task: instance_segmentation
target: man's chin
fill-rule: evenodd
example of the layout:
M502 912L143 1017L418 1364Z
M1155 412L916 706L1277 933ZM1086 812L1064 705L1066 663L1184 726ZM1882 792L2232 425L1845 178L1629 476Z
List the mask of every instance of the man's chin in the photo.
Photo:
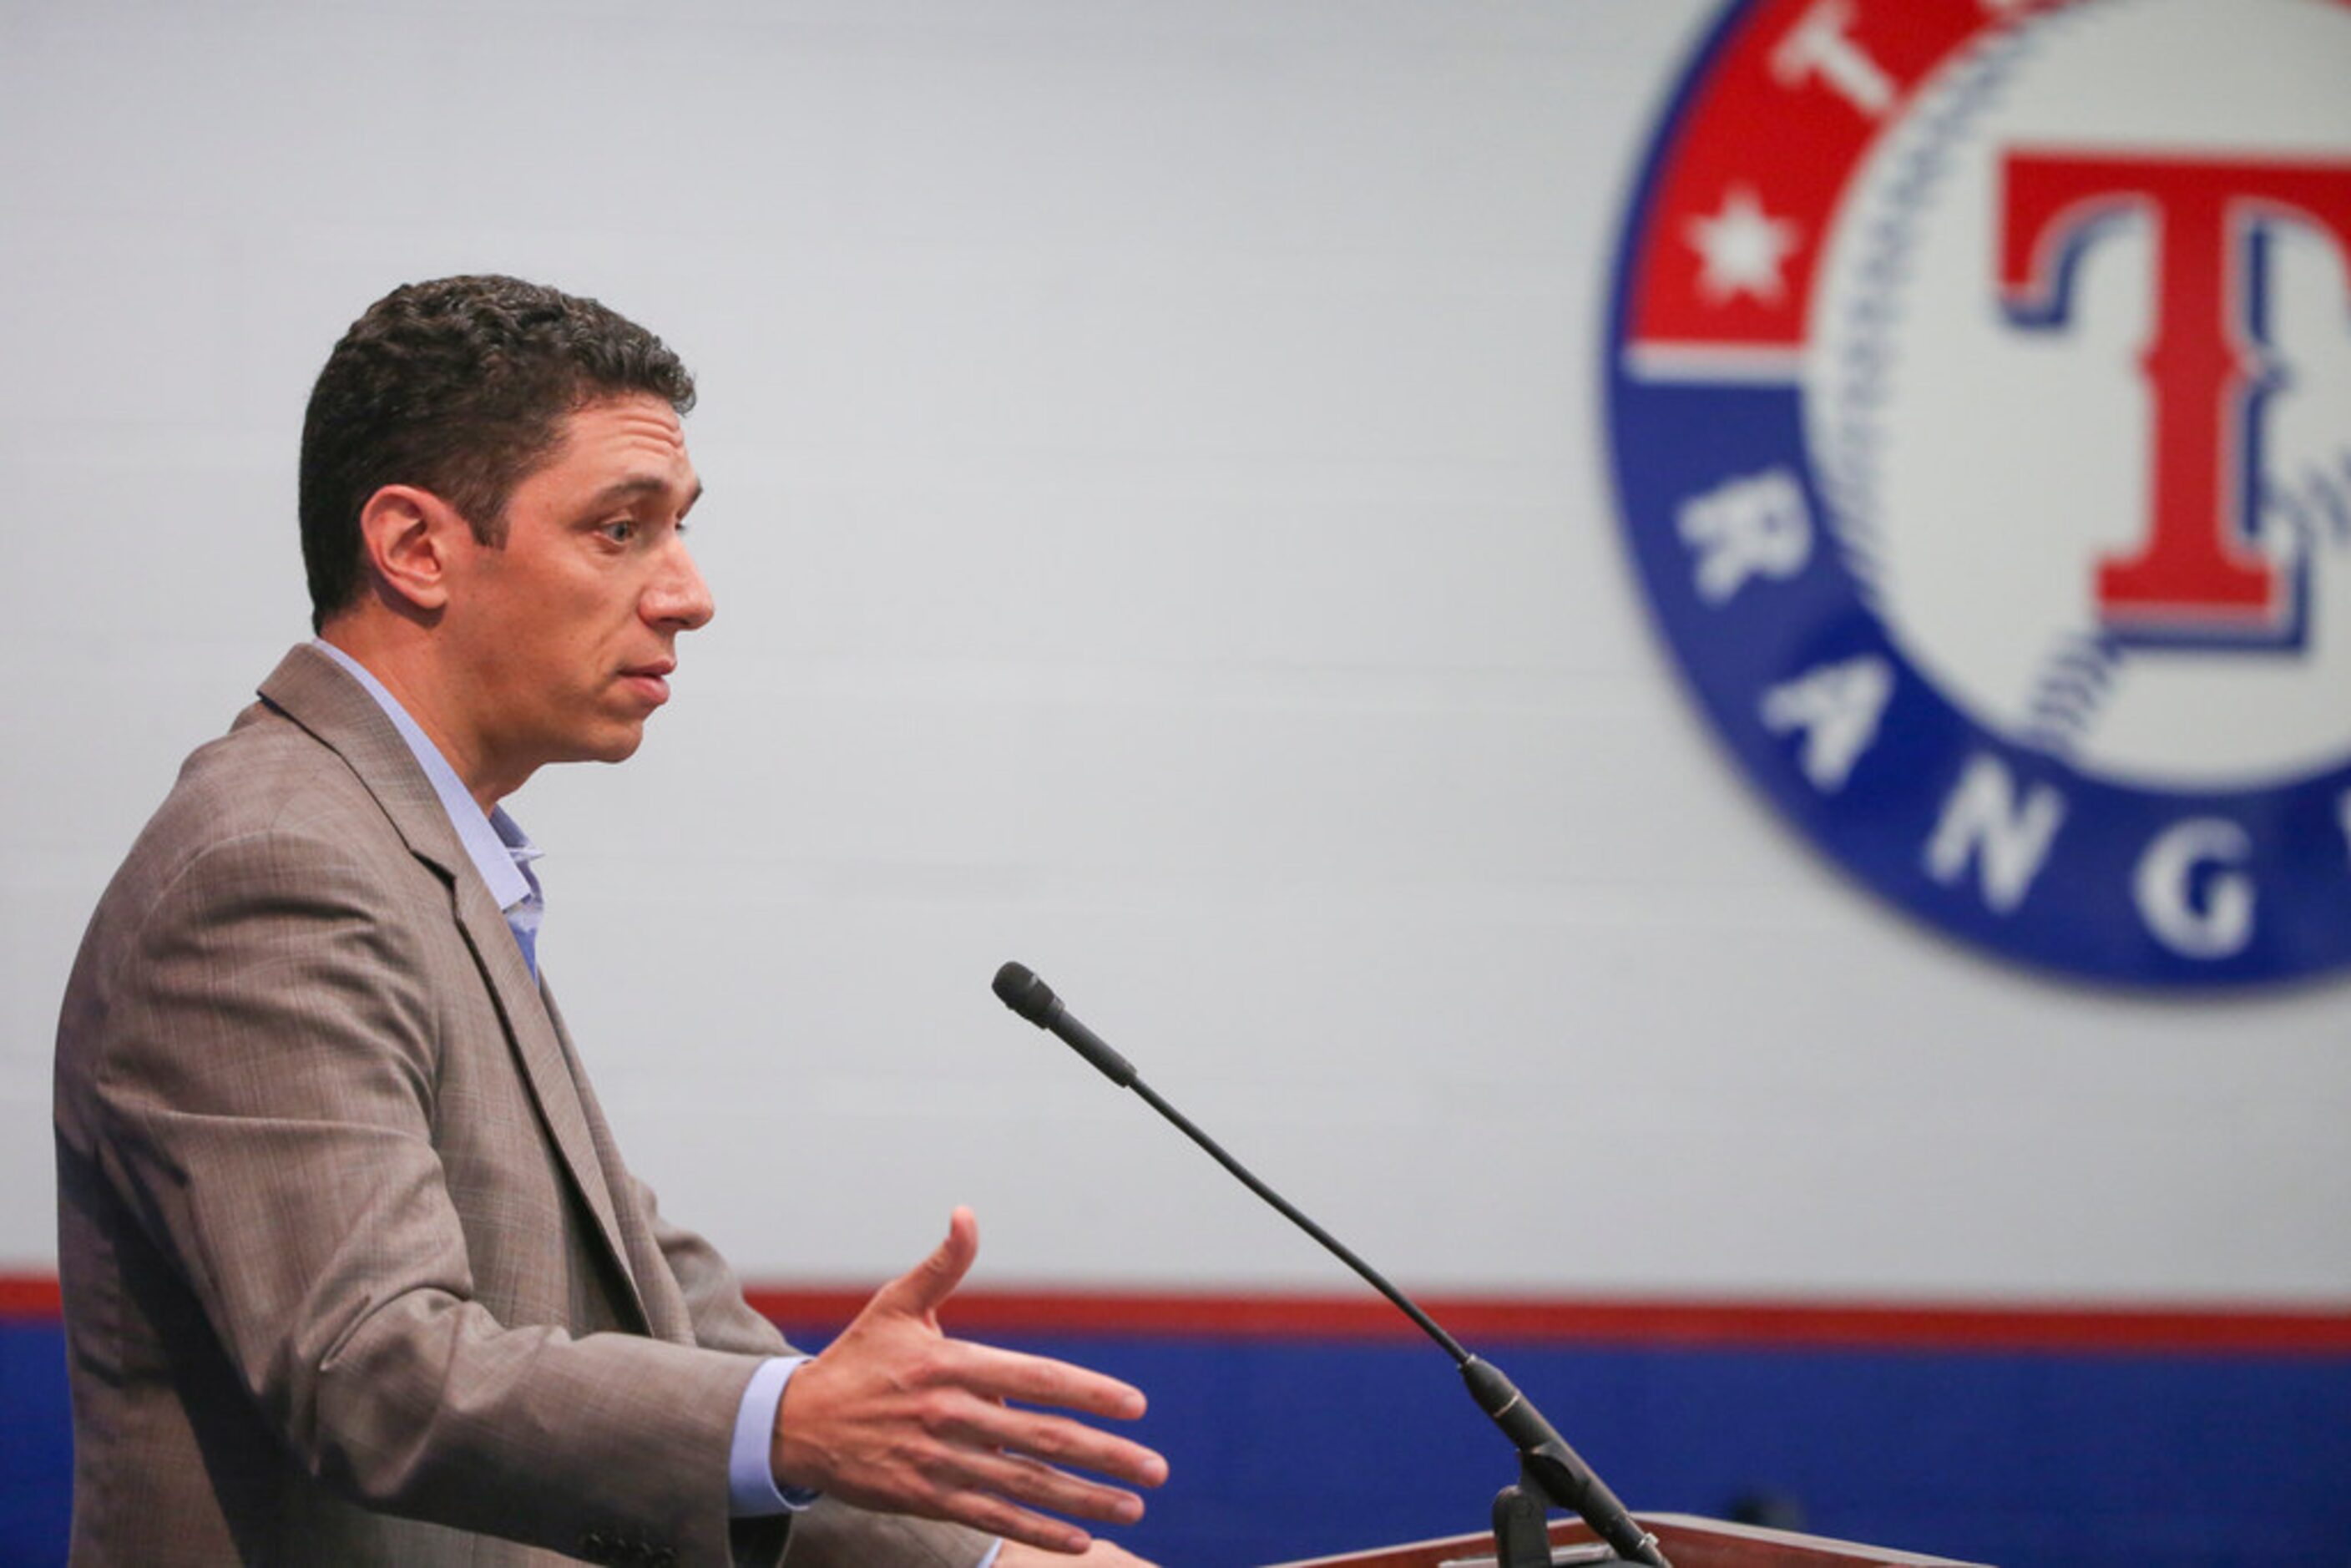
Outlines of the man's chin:
M624 728L619 727L583 741L573 752L569 760L616 763L627 760L636 753L643 740L643 724L640 721Z

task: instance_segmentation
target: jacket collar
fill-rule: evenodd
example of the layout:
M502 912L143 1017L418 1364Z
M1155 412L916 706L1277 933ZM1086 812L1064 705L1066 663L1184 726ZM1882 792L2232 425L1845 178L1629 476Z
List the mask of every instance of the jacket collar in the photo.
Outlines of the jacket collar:
M292 647L257 690L262 699L342 758L377 801L411 852L453 879L471 863L455 829L425 773L387 715L360 684L316 647L305 644Z

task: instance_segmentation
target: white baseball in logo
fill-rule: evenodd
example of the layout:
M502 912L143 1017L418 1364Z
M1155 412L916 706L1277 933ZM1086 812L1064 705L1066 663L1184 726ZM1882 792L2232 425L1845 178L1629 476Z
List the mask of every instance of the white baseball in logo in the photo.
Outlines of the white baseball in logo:
M2351 8L2324 0L2089 0L2021 22L1930 81L1883 136L1835 218L1816 286L1803 377L1806 436L1836 535L1866 601L1919 673L1978 723L2098 778L2153 789L2223 789L2277 784L2351 758Z

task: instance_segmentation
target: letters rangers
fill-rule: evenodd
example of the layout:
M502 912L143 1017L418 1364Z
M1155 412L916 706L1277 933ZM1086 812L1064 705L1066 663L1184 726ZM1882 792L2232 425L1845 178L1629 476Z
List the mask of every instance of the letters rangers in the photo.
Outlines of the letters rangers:
M1692 687L1734 755L1779 808L1849 872L1919 918L2007 957L2089 979L2156 987L2236 985L2314 975L2351 962L2351 5L2338 0L1742 0L1727 6L1680 85L1650 150L1622 236L1605 371L1618 500L1641 581Z

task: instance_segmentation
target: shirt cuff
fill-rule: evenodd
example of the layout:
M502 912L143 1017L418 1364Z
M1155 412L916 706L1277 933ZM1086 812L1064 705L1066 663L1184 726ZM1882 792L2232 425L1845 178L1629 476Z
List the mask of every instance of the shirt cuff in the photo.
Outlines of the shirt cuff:
M772 1443L782 1397L792 1374L810 1358L806 1356L780 1356L766 1359L748 1382L740 1403L730 1451L729 1470L730 1511L735 1518L760 1517L805 1511L820 1494L801 1488L779 1489L772 1470Z

